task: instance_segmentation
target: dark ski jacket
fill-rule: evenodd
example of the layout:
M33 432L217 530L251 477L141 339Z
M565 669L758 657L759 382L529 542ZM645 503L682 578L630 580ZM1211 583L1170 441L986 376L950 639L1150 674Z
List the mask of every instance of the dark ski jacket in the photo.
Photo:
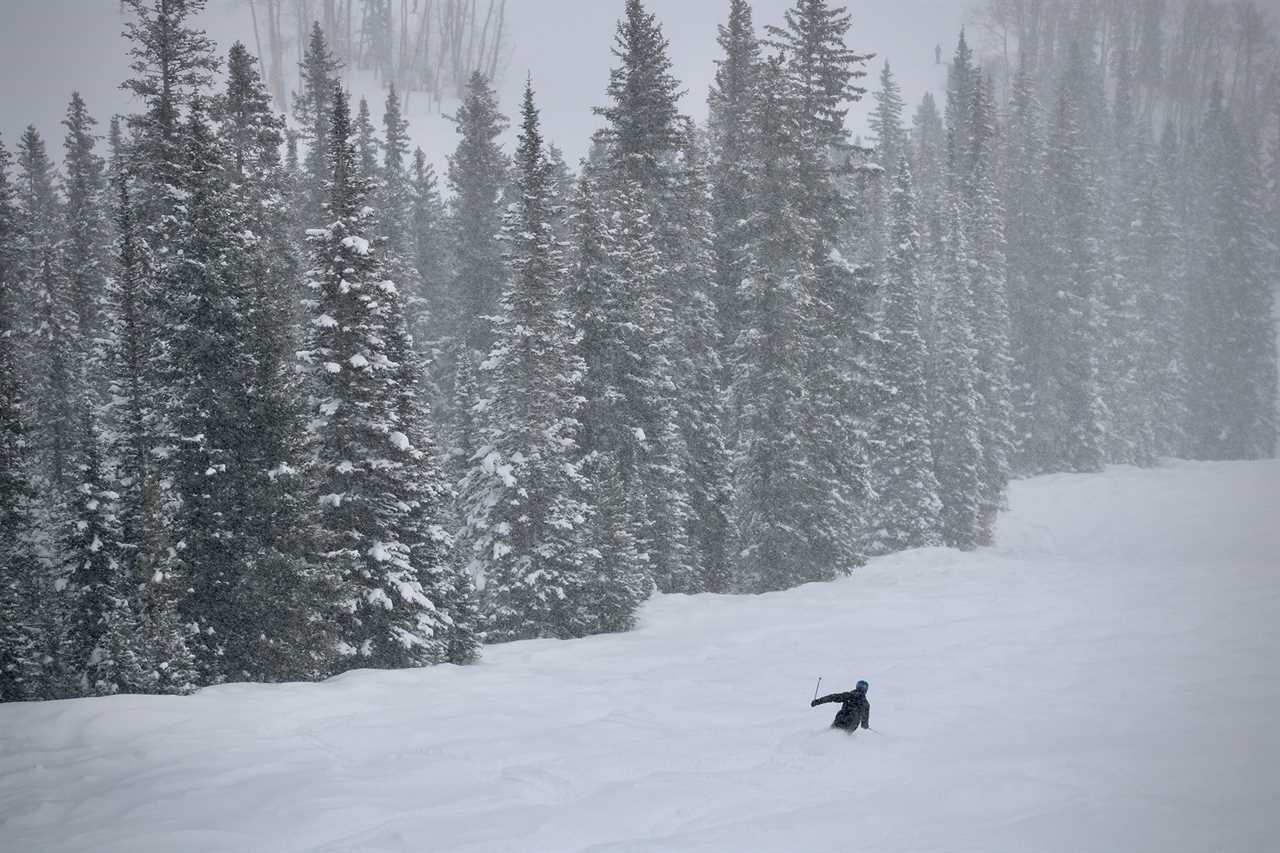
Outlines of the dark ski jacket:
M835 717L831 727L843 729L850 732L855 730L860 726L865 729L869 728L869 719L870 707L865 691L855 690L851 692L832 694L816 699L811 703L811 707L831 703L841 703L842 707Z

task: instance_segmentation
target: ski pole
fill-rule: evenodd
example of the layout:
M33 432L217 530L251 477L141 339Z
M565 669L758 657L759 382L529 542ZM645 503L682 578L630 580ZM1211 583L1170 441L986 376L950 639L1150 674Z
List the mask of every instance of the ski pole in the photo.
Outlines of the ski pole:
M817 681L817 685L815 686L815 690L813 698L816 702L818 695L818 691L823 677L819 677Z

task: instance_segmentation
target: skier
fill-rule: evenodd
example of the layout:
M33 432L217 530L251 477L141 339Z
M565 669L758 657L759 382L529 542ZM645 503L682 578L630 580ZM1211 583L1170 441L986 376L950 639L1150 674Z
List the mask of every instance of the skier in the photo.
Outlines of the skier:
M869 729L869 715L870 707L866 695L869 686L866 681L859 681L852 692L832 694L815 699L811 702L811 707L831 703L842 703L842 707L836 715L831 728L838 728L852 735L860 725L862 729Z

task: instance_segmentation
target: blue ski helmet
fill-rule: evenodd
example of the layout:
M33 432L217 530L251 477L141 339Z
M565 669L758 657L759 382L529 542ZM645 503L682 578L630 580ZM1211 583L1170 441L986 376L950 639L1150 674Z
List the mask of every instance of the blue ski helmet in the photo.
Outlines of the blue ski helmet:
M865 680L861 680L857 682L856 689L860 691L865 692L869 689L869 684Z

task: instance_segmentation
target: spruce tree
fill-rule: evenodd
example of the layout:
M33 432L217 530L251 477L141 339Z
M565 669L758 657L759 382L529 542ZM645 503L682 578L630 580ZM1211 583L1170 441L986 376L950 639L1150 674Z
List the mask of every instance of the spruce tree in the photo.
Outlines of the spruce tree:
M55 170L42 138L33 126L27 128L18 146L19 179L18 206L21 227L20 268L28 303L26 343L34 357L28 367L30 440L37 464L33 472L55 492L44 496L53 501L69 488L74 468L75 432L78 422L74 409L81 394L76 372L80 348L74 302L60 261L63 227L61 205L55 187Z
M410 256L416 275L406 297L406 315L416 348L428 359L428 370L439 355L439 350L446 337L451 319L448 314L449 294L448 223L434 168L427 162L425 153L419 148L414 151L412 164L408 178L410 197L407 223L410 240Z
M873 436L873 485L876 493L875 522L870 545L876 554L940 545L940 505L931 441L931 415L929 395L929 356L921 330L920 236L915 213L916 204L908 161L903 156L895 169L888 265L884 286L883 326L878 371L889 394L877 414Z
M1256 140L1241 130L1226 105L1220 88L1214 90L1197 153L1204 188L1201 202L1203 255L1190 275L1188 301L1189 387L1188 437L1191 454L1199 459L1254 459L1274 456L1276 441L1276 344L1273 319L1275 292L1266 275L1268 264L1264 228L1263 181Z
M397 668L439 662L447 653L447 603L431 601L421 579L431 567L414 564L426 520L421 517L423 482L434 475L426 448L414 447L403 390L403 359L409 354L398 289L386 277L380 242L365 235L371 222L367 186L360 182L347 94L335 86L330 145L334 156L327 226L309 231L313 268L308 275L313 314L311 339L306 354L315 384L316 400L312 439L325 538L322 550L326 571L342 580L344 599L335 616L339 631L339 667Z
M749 206L749 160L753 146L754 127L751 120L755 107L760 51L759 42L753 27L751 5L745 0L731 0L728 21L718 29L718 43L724 55L717 62L716 78L709 95L708 135L712 205L713 248L715 268L714 297L720 329L720 353L722 363L727 369L732 348L740 327L738 292L745 274L745 228L752 212Z
M1046 189L1050 204L1047 244L1051 267L1047 275L1047 289L1041 310L1046 312L1041 343L1050 359L1037 394L1040 401L1031 452L1046 470L1097 471L1103 466L1107 416L1099 387L1100 289L1103 269L1096 213L1100 200L1097 170L1084 113L1089 74L1083 50L1074 45L1060 87L1047 153Z
M499 111L495 94L488 80L478 72L469 79L465 97L454 119L460 136L458 147L449 160L448 183L453 195L451 202L451 248L454 264L450 300L437 309L445 316L453 317L456 325L448 331L455 339L478 352L487 351L492 339L488 318L497 310L506 271L498 238L502 227L502 193L506 182L507 158L499 146L499 139L507 126L507 119Z
M1028 60L1024 57L1013 80L1008 125L1005 135L1003 201L1006 217L1006 251L1013 365L1011 379L1015 455L1012 468L1022 474L1046 471L1051 464L1038 427L1040 404L1050 368L1047 349L1043 346L1047 334L1050 268L1044 249L1051 221L1046 188L1044 118L1036 92L1036 83Z
M754 592L782 589L804 582L834 579L841 569L828 554L832 542L843 543L851 534L841 520L825 513L829 493L811 468L809 450L803 436L812 429L806 397L818 336L812 313L815 267L805 247L814 244L817 225L802 213L795 191L801 176L800 155L793 136L797 131L786 110L790 95L780 58L770 58L762 68L755 125L759 137L753 160L752 199L761 206L750 235L747 274L743 284L743 329L735 344L735 376L732 405L739 416L732 517L736 588Z
M379 161L379 150L382 142L377 138L367 99L361 97L355 122L355 132L357 156L357 171L359 179L367 184L372 190L376 190L380 184Z
M690 129L682 150L674 180L675 215L667 222L674 244L671 278L685 288L674 313L673 371L678 392L675 396L676 414L682 441L688 453L687 478L691 514L688 532L695 571L680 592L727 592L731 580L727 552L728 508L731 498L730 457L724 432L728 422L724 406L726 372L721 360L720 330L714 297L716 288L711 200L701 146Z
M978 346L971 323L974 315L974 302L969 271L970 258L959 206L954 204L950 215L946 235L946 251L942 261L943 277L939 313L948 319L940 328L938 347L934 358L935 414L933 430L933 452L941 505L942 540L950 547L971 550L983 544L983 481L982 402L977 389Z
M81 349L76 358L84 365L93 357L102 335L102 314L105 297L107 262L107 228L104 220L105 188L103 159L95 152L98 137L93 133L96 122L90 115L81 95L77 92L72 95L63 124L67 130L64 143L65 236L61 260L77 322L77 336ZM85 378L92 388L99 384L101 377L90 375Z
M299 67L300 90L293 93L293 115L306 149L301 167L300 186L297 191L297 219L304 223L315 223L323 221L328 185L332 171L330 144L332 95L342 64L332 53L319 22L314 22Z
M668 42L655 15L646 10L641 0L626 0L623 18L618 23L612 52L619 64L611 70L608 91L610 105L594 110L607 121L600 138L605 143L612 171L621 178L635 181L644 193L656 193L663 181L663 158L678 149L682 139L683 125L676 104L682 93L672 71Z
M1006 251L1005 214L996 184L998 161L994 88L989 78L979 80L974 95L969 158L972 190L969 198L968 223L971 235L971 284L974 312L971 320L976 346L975 391L980 402L980 433L983 449L980 491L981 522L978 542L984 546L993 543L996 517L1004 504L1014 452L1014 424L1011 379L1011 325L1008 302L1008 267Z
M40 597L37 561L28 544L31 525L29 506L33 491L28 475L27 443L22 414L22 391L17 363L19 322L17 315L17 295L20 279L16 249L19 219L14 202L14 190L9 181L10 156L6 148L0 144L0 702L38 698L43 667L38 653L42 641L35 606Z
M142 690L146 681L143 669L144 654L139 648L141 627L134 612L133 591L120 561L121 535L117 513L119 496L110 489L93 415L85 412L80 434L83 444L78 482L68 513L69 520L61 546L65 558L63 586L66 620L59 650L61 673L72 695L105 695Z
M576 445L578 399L577 386L584 369L573 347L573 329L563 300L564 262L554 226L554 180L543 142L531 84L525 86L521 132L514 160L517 200L503 224L510 274L495 327L496 341L483 367L489 383L483 407L483 443L462 486L466 541L470 548L473 572L483 578L487 636L495 640L581 636L591 627L582 611L589 568L580 544L589 516Z

